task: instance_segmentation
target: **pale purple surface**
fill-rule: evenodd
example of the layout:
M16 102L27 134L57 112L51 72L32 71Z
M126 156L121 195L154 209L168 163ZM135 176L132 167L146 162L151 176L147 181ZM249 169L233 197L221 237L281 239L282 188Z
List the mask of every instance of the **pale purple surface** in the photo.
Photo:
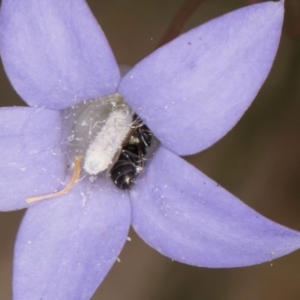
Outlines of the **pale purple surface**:
M89 192L89 180L86 178L69 193L62 197L34 205L27 212L23 220L15 250L16 259L14 269L15 276L14 285L14 299L41 299L45 300L64 299L89 299L117 258L126 240L130 224L130 203L127 196L121 191L116 189L112 183L108 184L106 179L100 179L98 184L93 186Z
M85 1L79 0L41 0L37 1L15 0L2 1L1 10L1 35L0 40L1 54L5 69L15 89L30 106L43 106L54 109L66 108L88 99L115 92L120 78L119 71L113 55L102 31L93 16Z
M227 133L237 122L253 100L268 74L272 64L278 47L283 19L283 6L277 3L267 2L262 4L244 8L218 18L190 31L154 52L134 67L121 82L118 90L125 98L128 103L139 115L166 147L180 155L187 155L196 153L210 146Z
M14 299L75 299L88 299L103 279L121 250L127 235L130 221L142 238L150 245L171 258L194 265L210 267L231 267L249 265L271 260L295 250L300 246L300 234L275 223L258 214L197 170L172 153L192 153L207 147L223 136L236 123L253 99L268 73L275 55L279 41L283 12L283 2L271 2L252 6L236 11L197 28L160 49L138 64L121 82L119 90L158 136L162 144L129 194L116 189L108 178L102 177L89 187L85 178L66 196L36 204L29 208L20 228L15 248ZM14 87L28 104L57 109L72 105L76 102L115 91L119 76L113 56L101 31L83 1L77 0L54 1L18 0L3 0L0 23L0 42L3 64ZM5 199L0 199L0 209L5 210L21 208L24 197L37 195L44 190L49 193L59 186L55 180L65 175L66 159L56 155L65 151L54 128L61 126L60 114L42 108L29 118L31 108L11 108L0 111L4 119L1 130L7 126L6 135L0 134L0 142L11 143L12 154L4 150L8 159L1 164L0 173L1 179L0 194L14 200L8 205ZM32 175L20 175L20 168L9 169L8 163L14 158L18 164L27 163ZM40 179L37 168L42 162L49 175ZM29 188L18 188L20 177ZM52 138L48 142L43 139L43 131ZM39 127L42 119L44 113L45 127ZM201 44L197 39L199 34L203 37ZM8 169L10 182L6 182ZM25 150L38 149L37 153ZM9 196L4 190L9 186ZM24 35L26 40L18 41ZM18 20L24 21L21 27Z
M137 233L150 245L163 254L175 260L194 265L209 267L227 267L242 266L264 262L285 254L287 250L294 251L300 247L300 234L277 224L261 216L204 174L173 153L162 147L157 152L145 172L131 191L132 217L132 224Z
M0 182L0 209L5 211L10 210L20 209L28 206L25 201L26 197L54 192L61 184L65 177L66 170L64 154L61 148L61 139L62 133L61 129L62 121L60 112L36 108L20 107L12 108L0 108L0 151L1 155L0 170L0 175L2 179Z

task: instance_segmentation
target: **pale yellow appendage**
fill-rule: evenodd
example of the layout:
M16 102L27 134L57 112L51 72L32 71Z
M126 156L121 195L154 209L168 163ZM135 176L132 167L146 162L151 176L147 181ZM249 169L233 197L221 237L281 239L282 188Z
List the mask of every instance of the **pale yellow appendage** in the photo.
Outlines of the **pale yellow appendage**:
M27 197L25 201L28 203L31 203L47 199L61 196L67 193L73 188L80 176L81 170L81 165L83 157L81 156L79 156L75 158L74 168L72 176L69 183L65 186L65 188L58 192L45 195L41 196L37 196L28 198Z

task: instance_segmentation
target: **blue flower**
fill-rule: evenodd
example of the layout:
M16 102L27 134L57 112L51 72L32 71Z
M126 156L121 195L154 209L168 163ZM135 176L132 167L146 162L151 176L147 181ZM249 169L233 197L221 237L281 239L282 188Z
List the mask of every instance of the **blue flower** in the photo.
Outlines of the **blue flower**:
M300 247L300 234L264 218L178 156L196 153L210 146L226 134L238 121L256 95L271 68L279 42L283 16L283 2L270 2L249 6L222 16L192 30L159 49L143 60L121 79L118 67L103 33L83 0L2 0L0 32L1 57L7 74L14 88L31 107L1 108L0 113L0 147L2 160L0 166L0 209L6 211L28 207L25 198L54 192L62 187L68 173L68 152L65 137L69 135L65 111L69 108L84 102L118 92L151 129L161 144L130 191L119 190L105 174L100 174L92 183L89 176L83 176L69 193L57 198L40 202L29 207L20 227L15 248L13 289L15 299L89 299L117 258L126 240L130 224L144 241L163 254L175 260L197 266L214 267L235 267L261 263L289 253Z

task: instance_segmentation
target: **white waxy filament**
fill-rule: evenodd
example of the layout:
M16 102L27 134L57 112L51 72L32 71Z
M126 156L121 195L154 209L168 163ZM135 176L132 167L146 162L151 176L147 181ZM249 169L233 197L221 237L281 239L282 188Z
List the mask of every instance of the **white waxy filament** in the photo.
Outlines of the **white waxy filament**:
M123 107L124 108L118 108L110 113L105 123L100 131L96 136L87 149L83 168L87 173L91 175L95 175L107 169L111 165L116 154L122 147L124 141L128 135L131 129L130 125L132 124L132 115L127 109Z

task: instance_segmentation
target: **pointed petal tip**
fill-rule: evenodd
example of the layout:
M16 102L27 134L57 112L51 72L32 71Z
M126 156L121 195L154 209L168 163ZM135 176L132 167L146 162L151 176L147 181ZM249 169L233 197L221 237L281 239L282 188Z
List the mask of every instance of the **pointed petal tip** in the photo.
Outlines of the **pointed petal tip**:
M253 210L212 180L172 153L161 147L131 192L132 212L132 224L136 231L149 245L170 258L181 262L201 267L222 268L240 267L263 263L288 254L300 248L300 233L271 221Z
M190 155L205 149L212 145L225 135L236 124L253 101L268 75L275 57L280 39L283 19L283 2L265 2L244 7L221 16L193 29L158 49L135 66L122 80L119 86L119 91L132 108L137 112L165 147L180 155Z
M265 2L269 4L269 9L273 11L273 13L282 14L282 17L285 9L284 8L285 0L281 0L279 1L273 1Z

